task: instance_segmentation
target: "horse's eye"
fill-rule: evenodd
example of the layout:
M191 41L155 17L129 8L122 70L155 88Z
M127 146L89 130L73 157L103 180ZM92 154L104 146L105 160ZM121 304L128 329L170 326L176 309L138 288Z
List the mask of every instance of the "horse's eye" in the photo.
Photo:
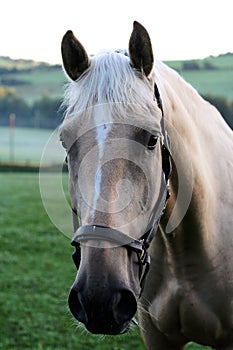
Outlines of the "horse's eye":
M147 145L147 148L150 150L154 150L155 147L157 143L158 137L154 135L151 135Z

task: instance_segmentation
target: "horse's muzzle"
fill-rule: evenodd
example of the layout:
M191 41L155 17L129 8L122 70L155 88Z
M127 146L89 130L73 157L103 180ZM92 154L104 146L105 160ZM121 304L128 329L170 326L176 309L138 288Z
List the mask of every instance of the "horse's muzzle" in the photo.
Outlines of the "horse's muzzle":
M137 303L134 294L130 290L124 289L109 293L109 296L103 295L98 297L91 293L84 294L83 292L78 290L75 285L71 289L68 301L71 312L76 319L84 324L88 331L94 334L102 334L111 335L122 334L128 331L131 322L137 310Z

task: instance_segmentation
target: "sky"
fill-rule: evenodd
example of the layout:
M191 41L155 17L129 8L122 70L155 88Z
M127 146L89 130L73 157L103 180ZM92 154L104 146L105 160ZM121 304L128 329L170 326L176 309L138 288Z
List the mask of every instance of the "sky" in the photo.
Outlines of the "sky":
M138 21L145 26L151 37L155 59L166 60L204 58L210 55L216 55L228 52L233 52L233 31L232 0L110 0L5 0L1 2L0 31L0 56L9 56L13 58L31 59L53 63L61 64L60 44L63 36L67 30L71 29L84 46L89 54L94 54L104 49L115 48L127 48L134 20Z

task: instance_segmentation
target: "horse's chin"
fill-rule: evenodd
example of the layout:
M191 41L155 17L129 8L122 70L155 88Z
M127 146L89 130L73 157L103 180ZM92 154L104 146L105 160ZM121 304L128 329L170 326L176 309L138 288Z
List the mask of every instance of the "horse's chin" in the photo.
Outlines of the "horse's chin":
M96 326L96 324L94 325L90 324L86 325L86 330L93 334L106 335L121 335L128 332L130 328L130 322L127 322L122 325L118 325L106 324L106 326L101 327Z

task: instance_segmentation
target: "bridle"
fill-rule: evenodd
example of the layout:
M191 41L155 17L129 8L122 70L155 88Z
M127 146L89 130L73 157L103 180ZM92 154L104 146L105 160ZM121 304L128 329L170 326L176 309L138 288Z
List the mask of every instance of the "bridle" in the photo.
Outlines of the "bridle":
M150 257L148 251L149 246L155 235L168 200L170 196L169 181L171 170L171 163L170 142L169 137L165 129L164 118L164 114L161 97L158 88L156 84L154 84L154 97L162 113L161 123L161 127L163 138L163 143L161 140L162 165L163 175L161 181L160 193L149 224L149 228L138 240L118 230L108 227L97 225L87 225L78 227L77 209L72 209L74 229L75 231L74 236L72 240L71 245L75 247L75 250L72 256L77 269L79 269L81 257L81 248L80 244L89 240L100 241L107 241L113 244L124 247L129 251L134 251L137 255L139 267L139 277L141 292L142 293L146 276L149 270L150 262Z

